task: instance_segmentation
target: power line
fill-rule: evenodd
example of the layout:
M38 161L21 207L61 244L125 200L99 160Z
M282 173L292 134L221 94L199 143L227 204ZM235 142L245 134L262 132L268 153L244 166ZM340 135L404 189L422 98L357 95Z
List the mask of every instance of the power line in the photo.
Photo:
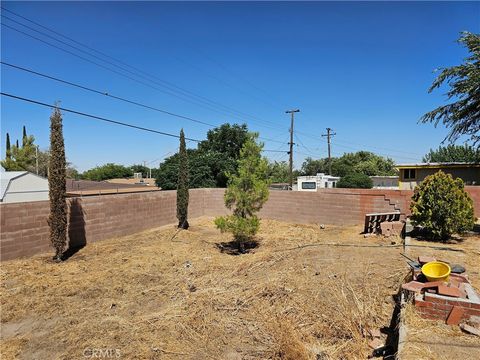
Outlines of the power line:
M1 64L29 73L45 78L55 81L87 91L108 97L131 104L152 110L168 115L187 120L205 125L211 127L217 127L217 125L212 124L190 117L178 114L165 110L154 107L140 103L136 101L131 100L110 94L106 92L95 89L69 81L61 79L60 78L45 74L29 69L19 66L11 64L6 62L0 61ZM267 141L283 143L281 142L270 138L258 137Z
M2 92L0 92L0 95L9 97L14 99L23 101L50 108L57 108L60 110L82 116L87 117L106 122L118 125L132 128L162 135L177 138L180 136L170 133L164 132L127 123L98 116L82 112L45 103L39 101L26 98ZM196 142L200 142L200 140L189 138L185 138L185 139Z
M218 109L212 109L212 107L220 107L227 110L219 110L224 113L231 113L230 116L236 113L241 115L241 117L249 119L254 118L261 122L268 123L277 126L277 124L273 122L262 120L255 116L243 112L209 99L203 96L194 93L165 80L159 78L155 76L104 53L96 50L69 37L18 14L2 7L2 9L29 22L58 35L90 50L95 52L135 70L137 73L102 58L54 37L10 18L4 15L1 16L18 24L61 43L83 53L116 67L133 75L167 88L175 94L156 88L155 89L176 97L178 97L185 101L190 101L193 99L185 99L180 96L198 98L192 100L197 102L200 101L214 111L218 112ZM36 40L66 52L81 59L89 62L137 82L152 87L152 86L127 75L111 69L105 66L67 50L59 47L8 25L1 23L6 27L30 37ZM151 79L152 77L159 80L161 84ZM238 118L238 115L233 115ZM141 74L147 75L147 77ZM180 95L174 93L180 93Z

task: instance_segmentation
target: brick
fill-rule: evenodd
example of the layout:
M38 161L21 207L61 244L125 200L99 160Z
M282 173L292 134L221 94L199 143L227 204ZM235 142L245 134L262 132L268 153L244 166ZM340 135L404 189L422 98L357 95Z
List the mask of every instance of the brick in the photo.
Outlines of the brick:
M423 289L424 285L425 284L417 281L411 281L402 285L402 289L407 290L413 292L419 292Z
M460 322L463 316L465 311L462 307L456 306L454 306L447 319L446 322L449 325L458 325Z
M439 285L438 288L438 294L446 296L455 297L461 297L462 293L458 288L445 286L446 285Z

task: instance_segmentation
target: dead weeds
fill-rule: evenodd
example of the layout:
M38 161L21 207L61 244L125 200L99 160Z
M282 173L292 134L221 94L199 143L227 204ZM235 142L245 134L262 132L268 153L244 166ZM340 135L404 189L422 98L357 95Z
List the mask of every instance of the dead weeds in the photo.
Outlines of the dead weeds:
M31 319L32 325L9 333L2 333L1 352L4 358L55 358L62 359L83 358L84 349L117 349L124 359L346 359L366 358L370 351L364 331L389 326L394 304L391 296L396 293L406 271L405 262L396 248L331 247L327 246L293 248L309 244L333 243L344 244L390 244L380 238L362 238L359 227L328 227L322 231L316 225L297 225L274 221L263 220L259 235L262 244L247 255L231 256L220 252L216 245L231 239L215 229L211 217L193 220L189 230L178 232L174 226L168 226L134 235L89 244L64 263L56 264L49 262L50 254L2 263L0 298L2 309L2 328Z

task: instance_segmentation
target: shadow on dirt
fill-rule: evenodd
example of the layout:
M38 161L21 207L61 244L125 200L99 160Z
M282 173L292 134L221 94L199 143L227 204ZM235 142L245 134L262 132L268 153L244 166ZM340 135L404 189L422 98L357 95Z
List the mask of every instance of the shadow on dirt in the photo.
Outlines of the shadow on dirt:
M257 248L259 246L259 242L254 239L241 243L235 240L228 242L223 242L216 244L216 247L223 253L231 255L238 255L245 254L249 253L253 249Z

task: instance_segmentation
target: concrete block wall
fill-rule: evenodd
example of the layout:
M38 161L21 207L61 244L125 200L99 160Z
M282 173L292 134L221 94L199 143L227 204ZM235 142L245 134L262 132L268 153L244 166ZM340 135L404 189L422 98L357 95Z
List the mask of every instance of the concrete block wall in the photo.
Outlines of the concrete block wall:
M176 222L176 191L159 191L155 192L88 196L68 199L69 215L69 227L68 231L70 242L74 246L109 238L131 234L148 229ZM260 217L298 223L318 223L344 225L363 224L365 214L375 212L387 212L398 210L405 216L409 213L409 203L413 191L366 189L322 189L317 192L301 192L271 191L269 199L260 213ZM5 260L28 256L45 251L50 251L49 232L48 223L49 201L40 202L0 204L0 259ZM190 189L189 217L193 218L205 215L216 216L228 213L223 201L224 189ZM480 217L480 187L466 187L475 202L476 216Z

